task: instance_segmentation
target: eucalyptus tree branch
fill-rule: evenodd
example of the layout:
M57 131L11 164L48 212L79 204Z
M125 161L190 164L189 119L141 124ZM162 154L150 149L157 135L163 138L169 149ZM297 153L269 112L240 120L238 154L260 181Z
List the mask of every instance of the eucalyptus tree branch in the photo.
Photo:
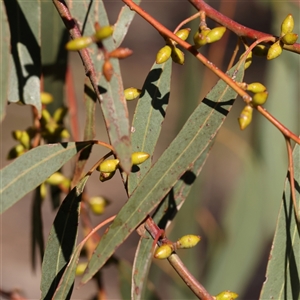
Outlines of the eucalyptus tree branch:
M277 39L277 37L270 34L264 33L250 28L242 25L227 17L213 8L209 5L203 0L188 0L197 10L201 10L205 12L206 16L220 24L224 26L233 32L240 37L247 37L256 40L265 37L271 37L270 42L274 43ZM296 53L300 53L300 43L296 43L292 45L284 45L283 48Z
M202 300L214 300L214 299L208 292L196 279L189 271L176 253L172 253L168 259L168 260L171 265L186 284L197 297ZM154 240L155 241L160 236L162 231L161 230L156 224L151 217L148 217L146 221L145 222L145 228L149 233Z
M217 67L197 50L194 46L181 39L168 29L159 22L131 0L122 0L129 8L137 13L156 29L162 36L165 36L175 41L182 47L193 55L208 68L227 84L242 97L243 101L248 104L252 102L252 97L244 90L238 86L234 80ZM287 137L293 139L296 143L300 144L300 138L289 130L274 117L262 106L258 106L257 110L276 127ZM272 37L271 35L261 36L262 39ZM239 24L233 21L229 24Z

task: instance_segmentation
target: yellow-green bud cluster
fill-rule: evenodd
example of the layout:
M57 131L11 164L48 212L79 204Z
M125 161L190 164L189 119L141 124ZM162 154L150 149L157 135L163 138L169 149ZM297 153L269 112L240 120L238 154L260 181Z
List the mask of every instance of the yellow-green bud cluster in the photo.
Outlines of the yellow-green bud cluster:
M268 97L268 93L266 87L260 83L258 82L253 82L255 83L248 84L246 90L247 90L254 93L253 97L252 98L252 105L256 106L261 105L262 105L266 102Z
M212 29L209 28L205 26L201 27L200 27L194 36L194 43L196 48L199 48L207 44L216 42L220 40L223 36L226 31L226 27L220 26L222 27L216 27Z
M252 120L253 108L251 105L246 105L242 111L239 118L238 117L239 126L240 124L240 129L243 130L250 124Z
M281 30L280 39L273 44L269 49L268 51L267 58L269 60L277 58L282 52L284 44L288 45L292 45L296 42L298 38L298 34L292 32L294 28L294 21L293 17L290 13L284 20L281 25Z
M167 39L167 44L159 50L156 56L156 64L160 64L164 63L171 57L174 62L183 65L184 63L184 54L181 50L176 47L177 43L173 40ZM185 40L188 38L190 32L190 28L185 28L180 30L175 33L180 39Z

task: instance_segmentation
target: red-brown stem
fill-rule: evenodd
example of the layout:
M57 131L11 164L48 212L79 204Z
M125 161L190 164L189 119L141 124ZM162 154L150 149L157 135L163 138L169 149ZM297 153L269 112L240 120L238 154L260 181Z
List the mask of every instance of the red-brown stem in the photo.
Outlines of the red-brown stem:
M72 17L68 8L64 0L53 0L53 2L58 12L70 34L73 39L78 38L82 36L81 32L75 21ZM101 101L102 97L99 91L99 89L97 83L97 79L96 72L89 53L87 49L86 48L79 51L79 54L82 60L85 70L86 75L88 76L94 89L96 94L99 101Z
M267 119L276 127L281 131L284 136L293 140L297 143L300 144L300 138L288 129L274 117L263 107L261 106L257 106L256 109Z
M236 22L214 9L203 0L188 0L197 10L201 10L205 11L207 17L226 27L237 35L241 37L247 37L255 40L260 38L267 37L272 37L272 42L274 42L278 39L275 36L265 33L251 29ZM294 45L284 45L283 48L293 52L300 53L300 44L295 43Z
M188 270L181 260L180 259L177 254L173 253L168 259L169 262L186 284L197 297L202 300L214 300L214 299L207 291L195 278ZM154 240L158 235L161 235L161 230L156 224L150 216L146 219L145 224L145 228L149 233Z
M130 9L135 11L149 23L158 30L161 35L166 36L170 38L176 42L181 46L192 54L208 68L213 72L220 78L240 95L246 102L250 102L252 98L242 89L236 85L234 80L219 69L210 61L206 57L199 53L195 47L179 38L175 34L165 27L141 8L137 5L131 0L121 0L130 7Z
M121 0L128 5L130 9L136 12L155 28L156 28L161 35L166 36L177 42L181 46L192 54L208 68L213 72L234 90L239 94L246 103L250 103L252 99L250 95L247 93L235 83L235 81L218 68L216 66L200 53L197 50L197 49L185 41L182 40L142 9L131 0ZM264 116L273 124L286 136L290 138L296 142L296 143L300 144L300 138L298 137L290 131L262 107L258 105L257 110ZM271 35L263 35L259 38L269 37ZM242 26L237 23L239 26Z

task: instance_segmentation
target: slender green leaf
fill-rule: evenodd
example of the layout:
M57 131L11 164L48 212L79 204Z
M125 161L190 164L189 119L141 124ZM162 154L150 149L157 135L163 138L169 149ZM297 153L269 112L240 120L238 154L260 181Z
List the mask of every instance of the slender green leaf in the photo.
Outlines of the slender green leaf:
M2 213L28 193L42 183L52 174L59 169L78 152L91 144L90 142L72 142L70 143L64 143L44 145L35 148L22 155L0 171L0 198L1 200L0 213Z
M10 38L9 27L6 13L5 11L4 2L1 2L0 20L1 38L2 40L0 48L0 54L1 74L0 85L1 89L0 100L0 121L2 121L5 115L5 109L7 101L8 95L8 78L9 70L10 48Z
M85 114L86 118L84 130L84 135L83 140L93 140L95 137L95 111L97 98L95 93L92 89L91 84L86 78L86 82L84 90L85 106ZM91 148L90 147L83 150L78 156L76 166L72 183L76 185L80 179L85 166L91 152Z
M104 76L99 76L99 89L102 94L102 98L100 102L104 118L110 141L113 146L120 161L120 164L125 172L129 173L131 169L131 144L129 136L129 123L127 106L123 91L124 91L118 59L111 59L110 61L113 67L113 75L109 83L107 82ZM109 23L104 5L102 1L95 1L91 2L87 0L81 1L75 1L69 0L68 3L74 18L78 20L84 20L82 27L82 30L85 35L92 35L94 32L94 23L99 22L100 26L107 26ZM102 72L103 60L103 55L99 55L98 50L93 44L91 57L97 73ZM114 50L115 46L112 36L104 40L103 43L104 47L109 51ZM98 14L91 13L93 12L98 12Z
M89 177L90 176L85 176L76 187L74 187L64 200L57 214L49 235L44 257L42 267L42 276L41 285L42 299L52 299L55 293L59 283L74 251L77 239L81 196L85 185ZM73 287L73 281L69 282L71 284L63 284L61 291L65 292L64 296L56 299L70 299Z
M138 102L133 119L131 138L133 150L134 152L138 151L142 151L150 154L151 158L137 167L137 171L131 173L128 177L128 192L130 196L132 192L150 168L152 163L152 156L161 131L161 125L165 117L166 111L168 104L170 92L171 77L172 69L172 59L163 64L158 64L154 63L145 81L142 91L142 95L138 101Z
M288 172L285 184L285 188L283 195L282 204L279 213L277 224L270 255L266 274L266 278L261 292L260 299L299 299L300 293L300 242L299 225L296 220L295 217L290 186L290 177ZM297 205L300 206L300 146L296 144L293 155L295 169L294 174L295 190Z
M31 219L31 262L33 270L37 269L36 268L36 249L39 249L40 261L42 261L44 253L44 238L43 233L42 210L42 205L43 199L41 195L41 191L42 185L39 185L35 190L32 206Z
M156 163L145 176L130 197L128 201L122 208L112 224L103 236L96 249L90 261L86 272L81 282L87 282L103 265L116 249L144 219L160 202L175 184L180 177L184 174L199 157L204 162L209 151L212 145L212 141L223 123L237 95L234 91L221 80L220 80L214 88L201 103L190 117L180 132ZM235 72L237 81L242 80L244 65L238 71L235 65L230 72L230 76Z
M119 279L120 291L122 299L127 300L125 299L130 299L131 279L132 267L130 263L124 260L119 260L118 263L118 271Z
M41 26L40 24L41 18L41 9L39 0L27 1L5 0L4 3L6 8L9 24L11 36L11 50L10 67L9 84L8 101L13 102L21 101L36 107L39 112L41 110L40 93L41 58L40 47Z
M114 27L113 40L114 38L115 46L116 48L120 46L120 45L124 39L128 31L130 25L136 13L132 10L126 5L124 5L119 14L118 19ZM134 0L133 2L137 4L140 4L141 0Z

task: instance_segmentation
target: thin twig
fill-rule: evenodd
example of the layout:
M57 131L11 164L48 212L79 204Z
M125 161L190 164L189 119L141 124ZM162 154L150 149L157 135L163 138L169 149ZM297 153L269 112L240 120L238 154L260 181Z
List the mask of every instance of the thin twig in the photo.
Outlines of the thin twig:
M275 42L278 38L270 34L265 33L251 29L236 22L214 9L203 0L188 0L198 11L203 10L209 18L224 26L233 32L237 35L241 37L247 37L255 40L264 37L272 37L271 42ZM291 51L296 53L300 53L300 44L296 43L292 45L284 45L283 48L289 51Z
M169 262L186 284L197 297L202 300L212 300L214 299L208 292L195 278L188 270L181 260L180 259L177 254L173 253L168 259ZM158 237L156 236L161 236L161 230L156 224L150 216L149 216L145 222L145 229L147 230L154 240Z

